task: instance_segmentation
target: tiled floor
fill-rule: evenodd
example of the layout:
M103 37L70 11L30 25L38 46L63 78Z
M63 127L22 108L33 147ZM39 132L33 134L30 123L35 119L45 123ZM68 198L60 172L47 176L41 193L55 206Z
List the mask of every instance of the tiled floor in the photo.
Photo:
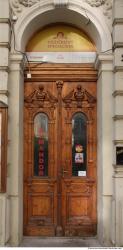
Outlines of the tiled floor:
M43 238L39 237L24 237L22 243L21 242L20 247L102 247L96 238L83 238L75 237L77 238L63 237L47 237Z

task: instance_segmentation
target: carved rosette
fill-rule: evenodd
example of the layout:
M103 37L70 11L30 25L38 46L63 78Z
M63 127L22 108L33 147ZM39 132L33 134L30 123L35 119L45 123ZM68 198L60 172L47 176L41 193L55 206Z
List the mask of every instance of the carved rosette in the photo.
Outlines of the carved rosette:
M111 13L113 4L113 0L107 0L104 5L103 13L106 17L107 16L108 19L112 18L111 17Z

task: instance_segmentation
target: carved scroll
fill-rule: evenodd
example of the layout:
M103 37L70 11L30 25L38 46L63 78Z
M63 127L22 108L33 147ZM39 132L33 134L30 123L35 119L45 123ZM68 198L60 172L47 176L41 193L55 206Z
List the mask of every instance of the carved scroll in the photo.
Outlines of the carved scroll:
M39 89L35 89L29 96L25 97L25 100L24 100L27 105L29 104L30 105L31 103L31 106L35 106L35 105L39 107L43 107L45 102L50 103L50 106L53 107L54 107L54 104L58 102L58 99L54 96L47 90L48 91L45 91L43 86L41 85L37 88Z
M96 98L93 96L85 89L80 85L78 85L76 89L71 91L68 95L63 98L63 101L66 105L66 107L70 107L73 103L76 103L77 107L77 108L81 108L83 104L83 103L88 104L92 104L96 102Z

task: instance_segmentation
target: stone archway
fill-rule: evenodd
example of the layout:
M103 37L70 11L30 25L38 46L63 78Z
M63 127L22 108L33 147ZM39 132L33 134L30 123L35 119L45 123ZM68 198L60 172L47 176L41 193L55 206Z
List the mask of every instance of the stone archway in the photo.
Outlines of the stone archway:
M37 2L34 6L24 10L22 15L20 15L16 24L15 25L16 45L18 50L24 50L27 42L34 33L38 30L47 25L51 23L62 22L73 25L86 31L86 32L92 39L96 45L98 53L99 52L108 50L112 48L111 36L110 31L105 21L104 15L97 9L94 8L85 2L81 2L78 0L74 1L72 0L66 1L67 3L59 1L51 1L49 0L45 1L34 1ZM57 4L54 3L57 2Z
M112 47L111 39L111 35L109 30L106 24L103 15L100 19L100 15L97 10L93 10L93 8L86 3L81 3L78 1L70 0L68 4L61 6L60 4L54 5L54 1L39 1L33 6L23 11L22 15L20 14L17 22L15 26L16 48L24 52L27 42L34 33L40 28L48 24L52 21L52 23L60 21L61 22L63 21L69 24L73 19L72 24L86 31L94 41L97 47L98 52L110 50ZM11 122L9 128L17 132L18 138L15 138L14 134L11 135L13 143L13 147L8 152L14 156L11 159L12 168L13 172L11 175L11 190L12 195L10 203L11 204L11 208L10 212L11 216L11 239L12 245L17 246L21 240L23 236L23 225L22 220L23 208L22 204L23 186L23 176L22 172L23 166L23 135L22 137L23 131L23 111L23 78L21 65L22 61L22 57L18 54L12 53L10 58L11 62L10 69L11 67L10 78L10 94L11 92L10 101L10 111ZM107 78L111 86L112 78L112 55L104 55L98 57L98 69L100 66L100 74L101 76L98 81L98 95L101 96L99 103L98 114L100 114L100 120L98 124L99 137L101 138L99 151L98 154L98 163L102 158L102 146L101 144L103 140L100 130L104 121L104 117L106 106L104 110L102 107L102 100L105 94L106 88L105 81ZM109 230L106 237L105 234L105 226L104 228L105 218L106 204L107 202L109 207L109 201L106 196L111 196L111 192L109 187L109 192L104 194L104 199L102 198L98 204L99 209L103 213L101 218L99 213L99 227L98 234L100 238L104 238L109 237ZM101 172L103 172L103 161L100 165L101 170L99 171L98 175L101 176ZM110 104L111 98L108 102L109 110L111 110ZM99 190L103 187L103 183L101 182ZM12 183L16 183L16 191L14 187ZM16 148L16 156L14 159L15 154L14 150ZM106 74L102 72L105 70ZM11 119L15 116L14 120ZM99 197L101 194L99 192ZM106 94L109 95L109 92ZM18 145L17 149L16 145Z

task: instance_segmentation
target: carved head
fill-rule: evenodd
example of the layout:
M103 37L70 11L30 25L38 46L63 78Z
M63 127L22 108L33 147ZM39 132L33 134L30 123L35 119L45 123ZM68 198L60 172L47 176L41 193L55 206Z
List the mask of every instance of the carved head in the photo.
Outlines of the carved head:
M39 87L39 91L42 92L44 89L43 85L40 85Z
M84 91L83 90L81 85L78 85L77 87L77 91L80 92Z

